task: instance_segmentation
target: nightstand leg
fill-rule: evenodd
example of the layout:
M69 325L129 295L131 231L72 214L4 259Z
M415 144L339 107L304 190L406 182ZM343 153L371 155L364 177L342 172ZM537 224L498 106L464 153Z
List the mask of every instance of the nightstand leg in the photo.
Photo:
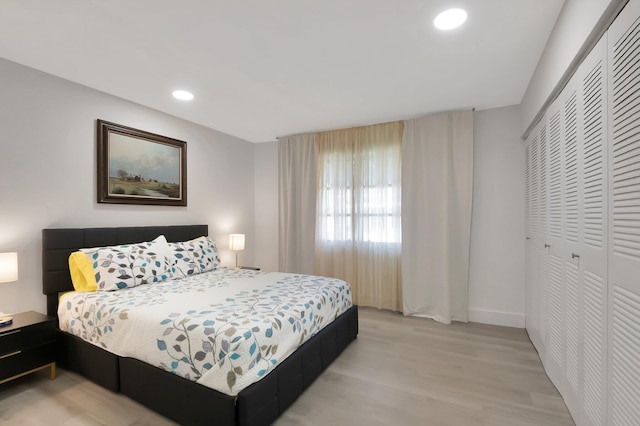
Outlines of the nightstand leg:
M53 380L56 378L56 366L55 362L50 364L50 379Z

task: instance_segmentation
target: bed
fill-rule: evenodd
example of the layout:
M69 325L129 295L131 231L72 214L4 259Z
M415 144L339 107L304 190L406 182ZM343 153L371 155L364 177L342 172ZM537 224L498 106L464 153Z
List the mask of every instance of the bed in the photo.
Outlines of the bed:
M110 390L124 394L157 412L181 424L252 425L270 424L295 401L322 371L357 337L358 329L357 306L349 306L331 322L315 333L292 353L282 360L257 381L244 387L239 392L215 390L210 384L204 385L130 356L118 355L69 333L58 330L58 343L57 360L60 366L76 372ZM186 225L181 226L51 229L43 229L43 292L47 297L47 314L56 317L61 293L73 290L68 263L69 255L80 248L113 246L153 240L163 234L169 242L185 241L208 235L208 227L204 225ZM255 279L260 272L245 271L242 279Z

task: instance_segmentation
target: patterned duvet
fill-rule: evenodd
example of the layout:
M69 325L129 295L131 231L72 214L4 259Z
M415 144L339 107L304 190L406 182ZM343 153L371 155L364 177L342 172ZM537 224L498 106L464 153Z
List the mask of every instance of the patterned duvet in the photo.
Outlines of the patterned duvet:
M339 279L312 276L222 268L218 270L177 280L145 285L123 290L106 292L73 292L65 294L60 301L58 312L61 330L68 332L120 356L135 358L229 395L236 395L243 389L266 375L303 343L352 306L350 285Z

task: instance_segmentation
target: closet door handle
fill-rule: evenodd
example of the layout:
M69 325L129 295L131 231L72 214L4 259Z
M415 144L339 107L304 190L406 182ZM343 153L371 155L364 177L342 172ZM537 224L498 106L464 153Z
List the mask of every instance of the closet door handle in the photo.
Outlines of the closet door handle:
M530 237L526 237L526 240L530 240L532 238Z
M579 258L580 258L580 255L573 253L572 254L572 259Z
M552 246L550 244L546 244L545 242L544 247L545 248L549 248Z

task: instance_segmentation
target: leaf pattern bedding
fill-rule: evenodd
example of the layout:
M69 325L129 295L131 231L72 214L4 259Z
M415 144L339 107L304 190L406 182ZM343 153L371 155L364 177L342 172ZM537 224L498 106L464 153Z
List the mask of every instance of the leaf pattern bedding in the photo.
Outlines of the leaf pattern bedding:
M299 346L352 306L351 291L348 283L338 279L314 276L222 268L217 270L176 280L150 284L112 292L73 292L65 294L60 301L58 312L61 330L68 332L120 356L132 357L229 395L236 395L243 389L270 372Z

